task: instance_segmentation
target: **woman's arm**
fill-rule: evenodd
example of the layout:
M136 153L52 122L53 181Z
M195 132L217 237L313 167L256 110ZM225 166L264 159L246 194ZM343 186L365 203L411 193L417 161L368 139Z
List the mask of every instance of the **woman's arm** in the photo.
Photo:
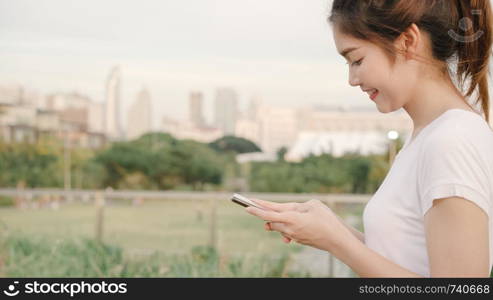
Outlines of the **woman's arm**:
M393 262L369 248L342 222L332 210L318 200L312 200L305 203L280 204L264 201L259 203L274 210L265 210L252 207L245 207L245 211L271 223L268 230L277 231L295 241L302 244L328 251L351 268L356 273L362 277L423 277ZM430 273L431 277L478 276L489 276L488 217L478 206L471 202L460 198L448 198L441 201L436 200L425 216L425 227L430 267Z
M357 274L361 277L403 277L407 278L412 277L423 277L396 264L369 248L358 239L348 239L345 243L332 249L332 254L348 266Z
M344 224L346 228L348 228L353 235L360 241L363 243L365 243L365 239L364 234L349 224L346 223L341 217L337 215L337 218Z
M480 208L473 203L457 197L435 200L434 204L425 216L425 226L428 252L430 264L430 277L489 277L489 254L488 217ZM365 246L361 241L354 239L346 239L343 243L333 248L332 253L340 260L346 264L361 277L423 277L392 262Z
M424 216L428 252L430 260L430 273L432 277L490 277L489 262L489 237L488 216L479 206L472 202L458 197L435 199L432 206Z

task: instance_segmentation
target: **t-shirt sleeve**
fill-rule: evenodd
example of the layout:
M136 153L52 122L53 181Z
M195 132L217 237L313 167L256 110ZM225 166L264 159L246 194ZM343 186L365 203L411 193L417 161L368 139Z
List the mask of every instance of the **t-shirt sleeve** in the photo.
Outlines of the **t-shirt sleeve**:
M454 134L447 134L437 135L423 146L418 163L418 191L420 199L421 209L422 215L425 215L429 209L433 206L433 200L438 199L452 197L459 197L473 202L478 206L490 217L492 201L490 193L491 175L488 173L491 153L487 153L488 148L483 145L479 135L473 134L468 135L457 132Z

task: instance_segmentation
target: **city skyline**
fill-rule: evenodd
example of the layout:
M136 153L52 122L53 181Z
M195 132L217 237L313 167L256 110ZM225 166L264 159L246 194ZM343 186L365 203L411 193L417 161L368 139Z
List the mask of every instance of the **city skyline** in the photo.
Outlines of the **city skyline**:
M168 116L181 120L188 120L188 101L190 91L200 91L203 96L203 112L207 125L213 122L215 93L218 88L228 87L237 91L239 110L246 110L251 98L259 98L269 104L287 107L311 105L364 106L377 111L375 105L359 87L350 87L347 81L348 70L344 60L337 52L333 43L331 27L326 21L331 0L274 0L268 1L210 0L158 1L146 0L138 2L104 1L89 1L50 0L39 2L20 0L14 1L0 0L0 84L18 84L43 94L76 92L86 95L97 103L105 103L105 81L109 70L118 64L121 70L121 98L120 117L123 124L127 124L127 112L140 88L145 85L153 97L153 129L159 128L161 118Z
M188 95L191 89L201 91L204 96L204 113L207 123L212 122L214 94L217 88L230 87L237 91L240 110L247 105L250 98L258 96L268 103L291 107L301 104L327 104L372 105L366 95L347 84L347 70L343 58L338 55L332 42L331 31L326 19L330 1L277 0L268 2L257 0L247 2L232 0L198 1L193 0L168 2L154 1L127 3L112 1L99 2L55 1L36 2L0 0L0 62L3 67L0 71L0 83L17 83L34 89L42 93L75 91L87 95L96 102L104 102L104 80L109 69L117 64L121 67L122 111L128 111L134 96L144 84L153 95L153 128L163 116L170 115L183 120L187 118ZM122 121L126 124L126 114L122 114Z

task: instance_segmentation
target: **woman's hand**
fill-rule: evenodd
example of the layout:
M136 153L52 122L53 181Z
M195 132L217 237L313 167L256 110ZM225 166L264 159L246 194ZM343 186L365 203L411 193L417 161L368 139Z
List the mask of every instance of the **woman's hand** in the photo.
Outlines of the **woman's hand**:
M246 208L247 212L260 218L267 221L264 228L267 230L278 231L284 236L284 241L288 243L292 240L296 242L318 248L323 250L330 251L345 244L348 240L356 238L352 234L331 210L331 209L318 200L313 200L303 203L277 203L255 199L251 199L255 202L269 210L264 210L253 207Z

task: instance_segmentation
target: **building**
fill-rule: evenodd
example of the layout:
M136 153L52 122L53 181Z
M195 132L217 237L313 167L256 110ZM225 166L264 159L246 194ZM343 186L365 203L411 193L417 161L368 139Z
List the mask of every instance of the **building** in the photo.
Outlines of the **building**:
M46 137L55 138L63 140L69 137L71 145L88 148L100 148L106 143L106 139L102 131L102 106L92 102L88 97L77 93L59 93L48 95L43 104L36 101L19 101L17 97L27 97L28 93L12 93L4 95L4 102L0 103L0 136L6 142L23 142L34 143ZM90 108L94 106L99 108L100 115L93 115L94 111ZM91 118L94 124L99 123L99 129L91 127ZM29 96L31 100L36 98Z
M252 102L247 114L236 123L236 135L250 140L258 145L264 152L275 153L282 147L287 147L290 151L286 154L287 159L297 160L310 154L331 153L335 155L341 155L346 152L356 151L364 154L384 151L387 132L393 129L404 136L412 130L412 121L403 110L387 114L383 114L372 108L311 107L301 108L281 108ZM365 145L359 145L364 141Z
M22 86L15 84L7 85L3 84L5 85L0 85L0 104L7 105L17 105L21 104L24 92Z
M6 142L23 142L34 143L37 137L36 120L36 109L33 107L9 104L0 104L0 137Z
M61 111L68 109L87 109L92 101L88 96L75 92L69 93L57 93L51 94L47 96L45 104L43 108L50 110Z
M263 150L261 143L262 139L262 133L261 129L263 128L261 122L253 119L243 118L236 121L235 132L235 136L244 138L253 142Z
M218 128L204 127L197 127L190 122L182 122L168 118L163 118L162 123L162 131L170 134L174 137L178 139L189 139L204 143L209 143L223 136L223 132Z
M121 126L120 115L121 95L120 68L117 66L113 67L108 77L106 82L105 97L105 112L104 125L105 133L108 139L114 141L121 140L123 137L123 131Z
M301 110L299 115L300 119L298 136L295 142L284 158L289 161L299 161L310 155L319 155L323 153L329 153L337 157L349 152L362 154L363 155L384 153L388 149L389 141L387 137L387 133L392 130L398 132L402 139L406 139L412 131L413 126L410 117L402 110L387 114L383 114L376 111L372 108L367 109L363 108L355 109L326 109L322 108L314 109L310 108Z
M88 130L91 132L104 134L104 103L94 102L90 102L88 106Z
M298 132L299 121L298 110L294 108L282 108L273 106L258 104L255 106L255 113L250 109L249 113L243 118L237 121L235 134L240 137L250 140L255 143L261 148L263 152L271 153L275 153L282 147L289 147L293 145L296 139Z
M221 88L216 91L214 109L214 126L218 128L223 131L225 135L235 135L235 130L236 123L238 116L238 101L236 92L230 88Z
M336 132L327 132L323 133L317 132L301 132L298 137L295 143L285 155L285 160L293 162L298 162L310 155L320 155L326 153L336 157L340 157L347 153L357 153L362 155L379 154L386 152L390 141L387 138L387 132L371 131L338 131Z
M128 114L127 135L127 139L135 139L146 133L152 131L152 111L151 98L150 94L147 89L143 88L142 90L138 92L136 99L130 107Z
M203 94L200 92L192 92L191 94L190 92L189 105L189 121L195 126L200 128L206 126L202 108L203 106Z
M288 148L292 146L296 140L298 134L299 122L299 113L297 109L293 108L282 108L263 105L258 108L257 115L257 119L260 123L260 136L259 145L264 152L277 152L280 148L284 147Z

